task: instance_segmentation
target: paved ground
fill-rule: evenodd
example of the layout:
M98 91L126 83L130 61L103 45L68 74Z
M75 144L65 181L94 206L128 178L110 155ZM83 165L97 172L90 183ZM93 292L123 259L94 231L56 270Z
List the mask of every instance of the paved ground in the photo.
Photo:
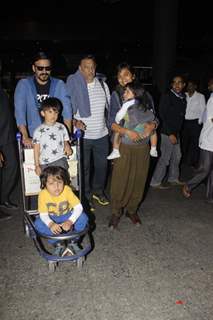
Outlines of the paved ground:
M93 235L95 245L94 249L88 256L84 267L80 270L72 263L61 263L55 273L49 273L46 261L40 257L31 239L24 236L22 221L22 212L15 212L12 220L0 224L1 239L0 290L1 294L0 305L0 320L22 320L118 320L213 320L213 231L213 206L204 202L205 194L205 188L202 184L193 194L192 199L187 200L182 197L179 187L174 187L169 190L156 190L150 189L139 212L144 224L140 227L132 226L128 219L123 217L120 224L120 231L110 231L107 227L110 211L109 207L97 207L95 214L96 220L96 226Z

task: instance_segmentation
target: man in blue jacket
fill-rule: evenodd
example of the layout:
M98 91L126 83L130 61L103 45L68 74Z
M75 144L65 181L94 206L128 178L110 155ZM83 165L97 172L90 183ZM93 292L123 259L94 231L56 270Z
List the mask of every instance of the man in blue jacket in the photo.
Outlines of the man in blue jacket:
M55 97L59 99L63 106L62 114L63 120L69 131L71 131L71 121L72 117L71 106L71 102L66 90L66 86L62 80L50 76L52 67L50 57L44 52L39 52L33 59L32 69L34 73L32 76L19 80L16 87L14 96L15 112L15 116L18 128L22 135L23 142L26 147L32 147L32 140L31 138L35 129L41 124L41 119L39 111L40 103L48 97Z

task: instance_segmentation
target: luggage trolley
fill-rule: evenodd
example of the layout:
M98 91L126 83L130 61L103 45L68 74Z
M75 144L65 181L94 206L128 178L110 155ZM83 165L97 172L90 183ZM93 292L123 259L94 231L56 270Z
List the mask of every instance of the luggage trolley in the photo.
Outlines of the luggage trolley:
M40 189L40 179L35 173L34 168L33 149L24 149L21 140L21 134L17 133L16 137L18 142L19 160L20 164L23 207L24 211L23 219L24 229L26 236L31 238L40 255L48 262L48 268L50 272L54 272L58 266L60 262L69 261L75 261L78 268L82 268L84 262L87 255L91 250L91 243L88 231L89 231L89 224L82 232L76 232L72 231L56 235L48 236L36 230L34 223L35 218L39 214L37 210L29 209L29 201L32 196L37 196ZM68 161L71 169L71 182L74 186L75 190L79 193L80 200L82 200L81 163L80 141L81 137L81 130L77 130L74 136L75 143L72 146L74 156ZM82 239L80 251L70 256L55 256L48 247L48 240L70 241L74 243L77 239Z

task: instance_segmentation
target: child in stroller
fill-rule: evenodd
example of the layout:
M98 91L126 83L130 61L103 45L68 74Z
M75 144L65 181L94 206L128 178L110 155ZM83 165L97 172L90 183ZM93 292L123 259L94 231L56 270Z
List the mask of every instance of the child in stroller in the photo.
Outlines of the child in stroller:
M41 181L41 190L38 197L38 209L39 215L35 221L35 227L37 231L48 236L57 235L68 232L72 230L78 232L83 231L88 223L88 216L83 212L83 208L78 197L73 192L69 185L70 183L70 178L68 172L61 167L55 166L51 166L44 169L40 177ZM72 242L60 241L52 239L48 241L55 246L54 255L62 256L73 255L77 253L81 249L78 242L74 243Z

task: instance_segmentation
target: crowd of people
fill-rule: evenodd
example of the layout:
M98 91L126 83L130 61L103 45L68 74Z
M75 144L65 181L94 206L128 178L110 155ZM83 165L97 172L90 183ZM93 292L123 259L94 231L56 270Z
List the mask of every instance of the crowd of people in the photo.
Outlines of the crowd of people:
M162 95L158 106L156 106L151 95L135 75L133 68L127 63L119 64L116 71L117 86L111 91L107 84L96 75L96 61L94 55L86 55L81 58L76 72L68 76L66 82L51 76L52 64L50 57L44 52L40 52L33 58L32 66L33 75L18 81L14 95L14 116L9 104L9 100L3 89L0 90L1 111L0 128L3 133L0 138L0 149L1 197L0 208L17 209L17 204L12 203L10 198L16 183L18 174L18 163L15 136L16 132L15 123L21 134L24 148L34 148L35 171L42 183L38 204L39 216L36 222L37 229L50 234L55 234L72 229L81 230L87 223L86 210L94 211L97 205L111 206L111 217L108 225L110 229L117 229L122 215L126 215L134 225L141 225L141 219L138 213L138 209L143 197L149 169L150 155L157 158L156 165L150 184L151 188L166 189L173 185L181 185L183 196L190 199L193 188L206 181L208 202L213 202L213 96L209 98L207 104L203 95L197 91L197 83L192 79L185 80L180 74L172 77L169 89ZM68 169L67 156L72 155L71 135L77 127L83 131L81 142L82 174L82 203L71 190L67 176ZM194 176L188 183L180 180L180 161L195 168ZM105 192L109 167L112 168L109 195ZM12 218L8 212L0 211L0 219ZM209 83L209 90L213 93L213 79ZM62 250L61 246L57 248L58 252Z

